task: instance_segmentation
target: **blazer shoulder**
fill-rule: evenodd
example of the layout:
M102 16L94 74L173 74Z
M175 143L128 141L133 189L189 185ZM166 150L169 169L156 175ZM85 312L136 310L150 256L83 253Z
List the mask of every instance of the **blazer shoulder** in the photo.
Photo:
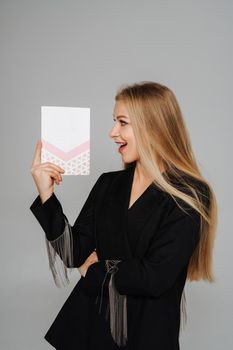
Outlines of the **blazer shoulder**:
M109 188L109 186L111 186L117 178L124 174L128 169L119 169L121 170L109 171L105 172L101 174L99 178L101 183L100 187L105 188Z
M118 169L120 170L109 171L102 173L104 174L108 174L106 175L112 176L120 174L124 172L128 171L128 169Z
M115 178L120 175L126 172L129 169L119 169L121 170L109 171L105 172L100 175L104 177L104 178L108 178L111 179Z

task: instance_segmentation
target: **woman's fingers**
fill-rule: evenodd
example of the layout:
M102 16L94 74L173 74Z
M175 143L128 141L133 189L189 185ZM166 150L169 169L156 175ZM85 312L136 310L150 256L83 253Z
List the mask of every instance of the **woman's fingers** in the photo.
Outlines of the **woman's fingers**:
M41 165L42 167L47 166L49 166L53 168L53 169L63 173L65 172L65 170L59 166L54 164L50 162L47 162L41 163L41 156L42 142L39 140L36 145L36 147L33 159L32 166L33 167L37 165Z
M54 181L58 186L62 180L62 178L61 174L66 172L66 171L59 166L50 162L47 162L41 163L41 154L42 142L38 140L36 147L31 169L31 173L41 198L46 197L46 196L54 191Z
M43 170L47 172L48 173L50 177L54 178L55 181L57 181L55 182L59 184L60 182L61 180L62 182L62 178L59 172L52 170L48 168L49 169L44 168Z
M43 171L47 171L49 173L54 174L56 178L60 181L62 181L62 178L60 172L55 169L51 167L45 167L44 166Z
M59 172L60 172L64 173L65 171L64 169L57 165L50 162L45 162L41 164L42 167L46 167L44 166L48 167L48 166Z
M62 182L62 177L60 173L62 172L63 174L65 171L65 170L58 166L54 164L49 162L44 162L46 163L42 163L40 166L42 170L52 174L54 174L54 176L52 176L56 179L56 183L59 184L61 180Z

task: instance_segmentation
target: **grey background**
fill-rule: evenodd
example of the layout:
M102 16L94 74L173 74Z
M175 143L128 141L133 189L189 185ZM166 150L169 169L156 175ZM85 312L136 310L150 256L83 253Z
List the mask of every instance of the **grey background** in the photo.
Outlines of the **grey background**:
M40 350L53 348L42 338L80 277L77 271L71 273L71 283L67 288L59 289L54 285L49 269L43 231L28 208L38 194L30 173L36 142L40 137L40 105L91 107L91 176L63 176L63 184L55 187L55 191L62 204L65 213L73 223L98 176L103 172L121 169L121 156L108 135L113 123L112 117L115 91L121 84L149 80L160 82L170 87L177 96L191 137L193 148L203 175L210 181L216 191L219 207L219 223L215 247L214 266L217 282L213 284L202 282L186 283L186 293L188 308L188 324L181 336L181 349L192 350L215 350L232 348L232 274L230 269L232 252L232 188L229 184L232 178L232 59L232 1L88 1L0 1L0 57L1 175L1 229L0 344L0 350Z

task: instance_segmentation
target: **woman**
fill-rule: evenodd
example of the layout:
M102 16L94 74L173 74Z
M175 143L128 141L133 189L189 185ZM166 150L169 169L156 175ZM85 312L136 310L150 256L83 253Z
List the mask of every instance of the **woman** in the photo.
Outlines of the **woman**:
M78 266L81 278L64 304L45 336L46 340L57 349L116 349L121 348L133 350L151 349L164 350L179 350L180 310L186 322L184 286L186 281L203 280L214 282L212 267L213 248L217 223L217 205L214 192L210 184L203 178L197 165L179 105L173 92L165 86L154 82L145 82L121 87L116 96L113 118L115 123L109 135L117 145L122 158L123 169L100 174L73 226L69 222L58 199L54 193L54 182L60 185L62 168L51 163L40 163L41 142L37 144L31 172L36 184L39 194L30 208L44 230L50 266L57 287L69 282L67 271Z

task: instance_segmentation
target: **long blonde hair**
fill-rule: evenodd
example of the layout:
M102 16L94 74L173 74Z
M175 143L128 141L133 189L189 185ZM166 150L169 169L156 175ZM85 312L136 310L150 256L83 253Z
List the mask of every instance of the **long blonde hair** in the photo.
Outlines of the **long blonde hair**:
M154 179L154 183L160 188L170 194L177 203L175 197L182 200L199 212L201 218L200 235L200 239L190 259L186 278L190 281L206 280L210 282L215 282L213 270L213 251L217 225L217 203L215 194L211 185L207 180L203 178L199 169L192 149L189 135L185 125L181 110L174 94L168 87L155 82L146 81L129 85L122 85L118 90L114 100L124 102L130 117L141 165L147 174ZM170 176L175 179L185 191L181 191L169 181ZM186 181L187 176L195 181L203 186L195 186ZM160 162L165 167L166 171L162 173L159 167ZM123 166L125 169L131 164L123 162ZM192 195L187 194L187 191L192 193Z

